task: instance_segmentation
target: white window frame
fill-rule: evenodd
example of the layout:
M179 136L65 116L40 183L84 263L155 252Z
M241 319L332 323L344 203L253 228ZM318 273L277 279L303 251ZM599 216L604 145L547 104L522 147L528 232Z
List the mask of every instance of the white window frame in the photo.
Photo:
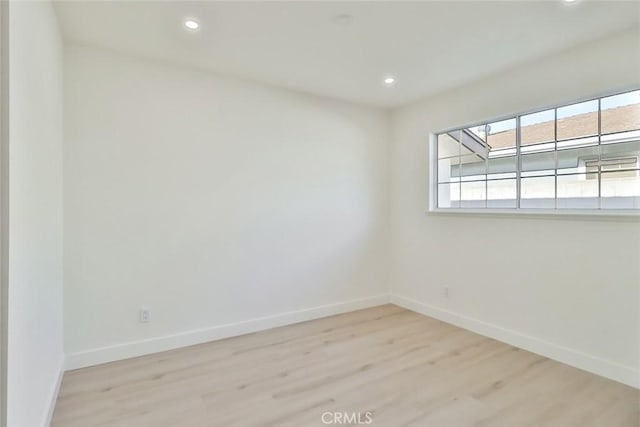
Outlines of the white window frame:
M9 3L2 1L0 5L0 427L5 427L7 423L7 380L8 320L8 255L9 239L8 235L9 225L9 196L9 175L8 171L9 161L9 133L8 129L9 115L8 109L9 105L9 85L8 81L9 73Z
M520 165L521 161L520 142L520 117L552 109L557 109L579 103L591 101L640 90L639 87L635 86L611 92L606 92L586 98L581 98L504 116L495 117L474 122L470 124L447 128L429 133L427 162L428 170L428 205L426 213L431 214L456 215L518 216L569 216L614 217L619 219L626 217L636 221L640 220L640 209L575 209L523 208L519 207L520 191ZM515 117L516 123L517 181L517 207L511 208L466 208L462 207L448 208L438 208L438 170L437 139L438 135L464 129L468 129L505 120L513 119ZM598 128L598 139L602 136ZM600 117L600 105L597 113Z

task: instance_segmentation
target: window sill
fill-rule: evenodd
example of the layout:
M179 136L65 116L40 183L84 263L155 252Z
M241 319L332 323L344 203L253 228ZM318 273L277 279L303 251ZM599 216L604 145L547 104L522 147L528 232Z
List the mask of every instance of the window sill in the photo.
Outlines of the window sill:
M464 216L491 217L534 218L581 219L589 220L592 219L602 219L619 220L635 222L640 222L640 211L636 210L577 210L565 209L561 210L541 209L487 209L455 208L449 209L435 208L437 209L427 209L426 214L430 215L447 216Z

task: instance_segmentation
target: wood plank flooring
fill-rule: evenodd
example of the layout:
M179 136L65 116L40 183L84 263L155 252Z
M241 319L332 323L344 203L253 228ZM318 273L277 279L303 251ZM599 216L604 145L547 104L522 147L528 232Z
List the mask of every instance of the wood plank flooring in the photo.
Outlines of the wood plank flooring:
M283 426L324 426L323 413L334 412L360 415L360 422L367 422L366 412L370 412L372 426L462 427L467 426L568 426L640 427L640 391L424 316L393 305L373 308L181 349L68 372L64 376L52 423L54 427L116 426L120 427ZM333 420L333 414L324 414L325 421Z

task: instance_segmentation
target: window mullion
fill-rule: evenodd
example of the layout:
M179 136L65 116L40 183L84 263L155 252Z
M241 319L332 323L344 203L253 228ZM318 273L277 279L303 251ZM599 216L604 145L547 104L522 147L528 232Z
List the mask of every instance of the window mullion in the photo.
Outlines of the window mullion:
M430 178L433 182L431 184L431 190L435 196L431 201L431 206L435 206L436 208L440 208L439 199L439 178L440 174L439 165L439 148L438 146L439 134L435 134L434 138L432 142L434 147L430 154L434 156L429 160L432 167L435 163L435 176L432 172Z
M558 209L558 110L556 107L554 110L554 167L555 165L554 172L554 209Z
M602 138L601 125L601 99L598 99L598 124L597 122L598 130L598 160L597 167L598 189L598 199L597 208L600 210L602 207L601 198L602 200L601 191L601 169L602 153L601 142Z
M520 209L521 203L521 135L520 116L516 116L516 209Z

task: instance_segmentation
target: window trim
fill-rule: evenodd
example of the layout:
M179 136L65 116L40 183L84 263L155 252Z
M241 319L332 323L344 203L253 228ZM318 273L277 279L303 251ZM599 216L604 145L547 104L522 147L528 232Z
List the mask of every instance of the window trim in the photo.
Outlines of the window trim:
M428 179L427 185L428 191L427 208L424 212L428 214L450 215L505 216L547 217L551 216L566 217L611 217L619 219L626 217L640 220L640 209L576 209L520 208L520 185L521 153L517 156L516 167L517 171L516 184L517 191L516 208L438 208L437 136L441 134L472 128L491 123L512 119L516 119L516 153L520 152L520 117L545 111L554 108L554 133L557 133L557 109L579 103L598 100L598 138L602 137L600 128L601 98L611 97L634 91L640 91L640 86L633 85L612 91L601 92L588 97L581 97L534 108L516 113L511 113L475 121L469 124L446 128L428 133L427 153Z

